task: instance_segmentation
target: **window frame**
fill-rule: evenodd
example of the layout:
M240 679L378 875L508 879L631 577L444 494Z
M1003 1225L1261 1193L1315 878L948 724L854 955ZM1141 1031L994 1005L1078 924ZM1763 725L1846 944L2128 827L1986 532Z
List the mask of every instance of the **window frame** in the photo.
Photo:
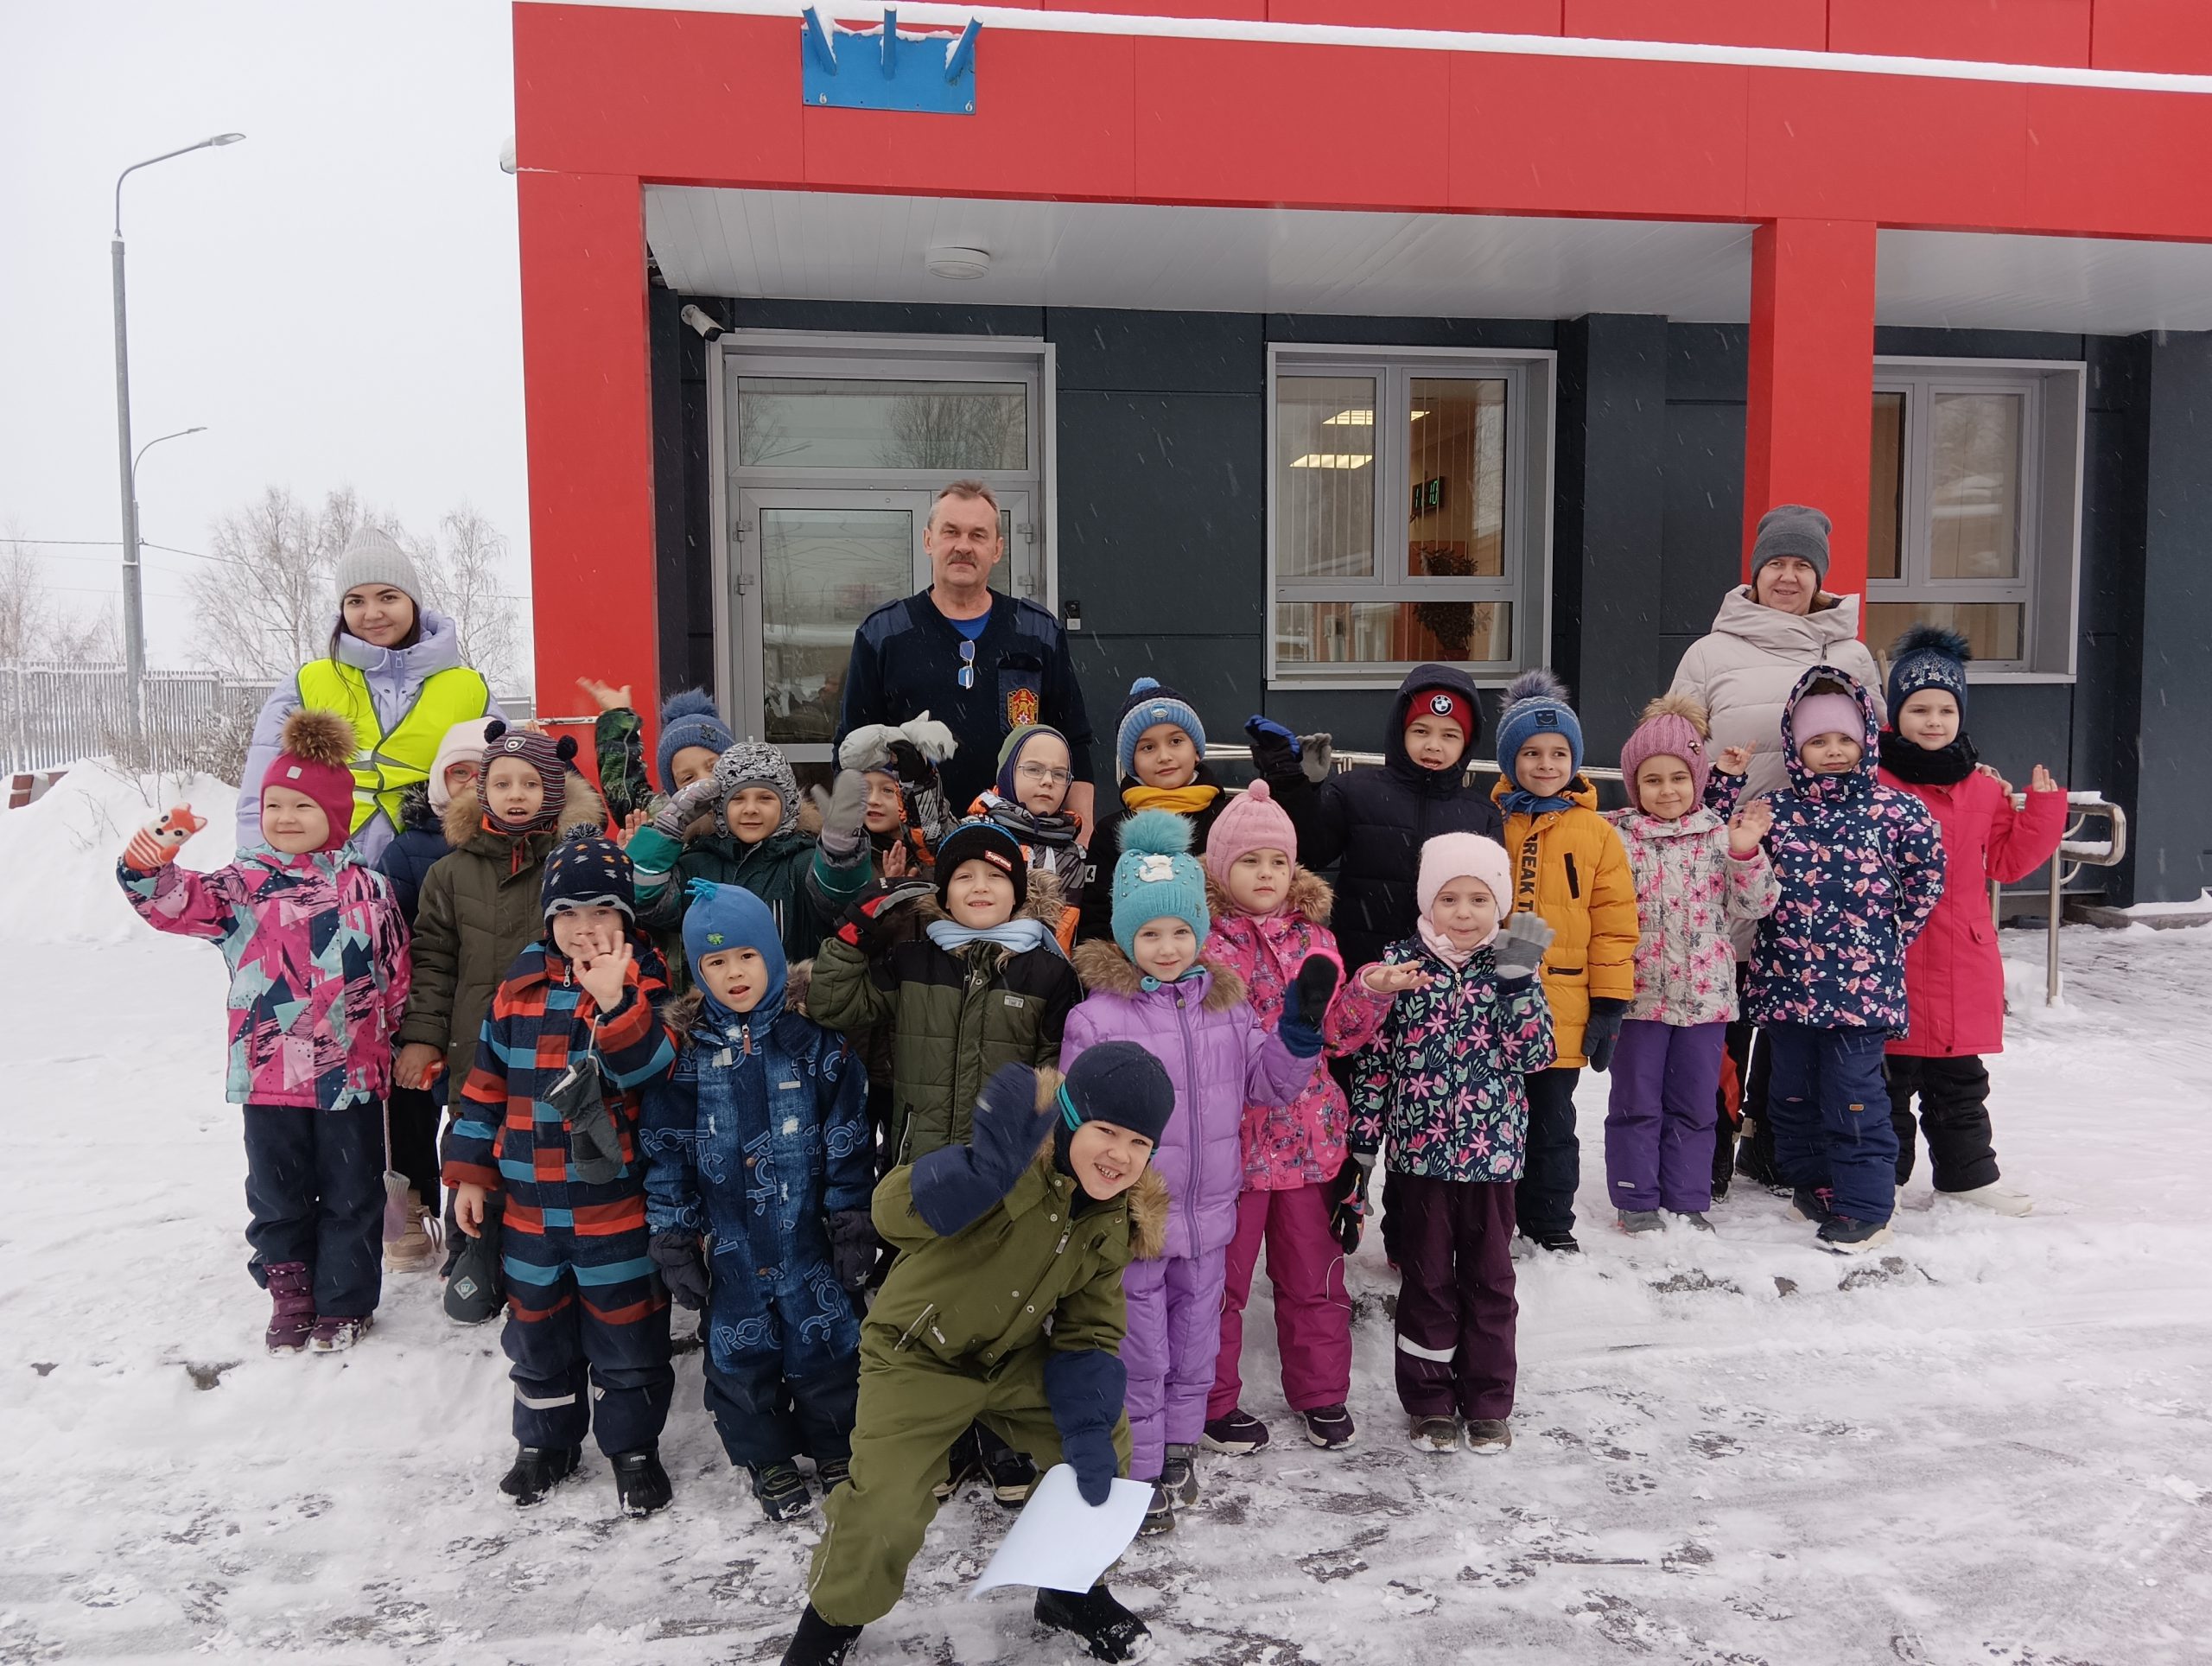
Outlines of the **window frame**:
M1503 601L1511 605L1510 654L1505 662L1457 662L1479 686L1503 686L1529 664L1543 663L1549 644L1556 351L1547 349L1492 351L1400 346L1269 343L1265 390L1266 549L1263 620L1265 679L1268 689L1395 690L1417 661L1364 661L1339 665L1279 658L1277 607L1286 604L1341 602L1395 604L1439 601ZM1291 579L1279 574L1277 458L1280 380L1285 377L1372 378L1377 385L1372 544L1376 569L1369 576L1348 579ZM1414 380L1503 380L1507 385L1502 575L1432 578L1406 574L1403 545L1410 515L1411 389Z
M2021 655L2014 660L1972 662L1968 678L1975 684L2071 683L2076 677L2086 427L2087 361L1878 355L1874 361L1871 395L1901 393L1904 398L1898 578L1866 577L1866 605L2012 604L2022 608ZM1937 579L1932 575L1933 408L1939 396L1981 393L2013 393L2023 397L2018 500L2019 570L2014 578Z

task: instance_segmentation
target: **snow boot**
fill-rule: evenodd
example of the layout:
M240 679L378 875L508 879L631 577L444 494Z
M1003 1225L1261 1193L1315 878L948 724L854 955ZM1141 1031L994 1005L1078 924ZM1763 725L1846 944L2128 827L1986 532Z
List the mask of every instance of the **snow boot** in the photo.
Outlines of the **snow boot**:
M666 1507L672 1499L672 1487L654 1445L609 1455L622 1514L640 1519Z
M2000 1180L1980 1187L1958 1192L1938 1193L1939 1198L1946 1198L1955 1202L1972 1205L1999 1215L2014 1218L2025 1217L2032 1211L2033 1203L2030 1197L2004 1185Z
M1510 1449L1512 1445L1512 1437L1509 1424L1503 1419L1468 1419L1465 1423L1466 1445L1471 1452L1484 1455L1497 1455Z
M439 1259L439 1246L429 1229L430 1220L419 1193L410 1188L405 1194L405 1226L399 1237L383 1243L384 1269L391 1274L425 1271Z
M319 1314L313 1327L311 1347L317 1353L342 1351L349 1349L369 1332L372 1326L372 1316L346 1317Z
M1714 1232L1715 1229L1706 1213L1700 1211L1672 1211L1675 1220L1694 1230L1710 1234Z
M749 1467L753 1493L770 1521L784 1521L803 1515L811 1508L811 1497L804 1480L794 1465L785 1460ZM830 1484L824 1481L825 1492Z
M262 1269L272 1302L272 1314L264 1332L265 1347L271 1354L295 1353L307 1351L316 1324L310 1271L306 1263L295 1262L267 1265Z
M1446 1415L1414 1416L1411 1421L1409 1434L1412 1443L1418 1450L1436 1453L1457 1451L1460 1441L1460 1430L1456 1418Z
M1196 1505L1200 1494L1199 1483L1195 1464L1196 1445L1171 1442L1164 1447L1163 1466L1160 1485L1176 1507Z
M982 1466L996 1503L1008 1509L1019 1510L1026 1503L1039 1478L1035 1465L1027 1454L1008 1448L982 1453Z
M1203 1445L1209 1450L1230 1455L1245 1455L1267 1447L1270 1437L1267 1425L1238 1408L1217 1419L1209 1419L1204 1427Z
M514 1464L499 1485L500 1490L518 1509L540 1503L552 1488L575 1473L581 1459L581 1447L519 1447Z
M972 1425L957 1437L949 1453L945 1477L933 1485L934 1495L940 1504L949 1500L968 1480L983 1476L982 1455L976 1428Z
M1124 1662L1142 1658L1150 1650L1150 1632L1142 1621L1117 1601L1103 1582L1079 1594L1044 1589L1038 1592L1033 1610L1034 1619L1046 1626L1070 1632L1084 1640L1093 1659L1108 1662Z
M1664 1230L1665 1224L1662 1214L1657 1210L1621 1210L1618 1212L1618 1224L1621 1230L1631 1236Z
M1541 1250L1556 1254L1571 1255L1580 1254L1580 1245L1571 1230L1547 1233L1526 1233L1522 1235Z
M849 1482L849 1459L846 1458L834 1458L827 1460L817 1460L816 1466L816 1482L824 1498L834 1488Z
M781 1659L781 1666L842 1666L862 1632L862 1626L836 1625L824 1620L810 1604L804 1609L796 1631Z
M1152 1496L1138 1530L1141 1536L1155 1536L1173 1532L1175 1527L1173 1503L1160 1480L1153 1482Z
M1357 1426L1344 1404L1338 1404L1308 1409L1301 1414L1309 1444L1325 1450L1340 1450L1351 1447L1357 1440Z
M1831 1205L1832 1194L1827 1187L1816 1188L1800 1186L1794 1189L1790 1215L1796 1219L1822 1225L1834 1217Z
M1834 1213L1821 1226L1815 1240L1818 1248L1836 1255L1853 1255L1866 1253L1891 1242L1895 1236L1888 1224L1866 1222Z

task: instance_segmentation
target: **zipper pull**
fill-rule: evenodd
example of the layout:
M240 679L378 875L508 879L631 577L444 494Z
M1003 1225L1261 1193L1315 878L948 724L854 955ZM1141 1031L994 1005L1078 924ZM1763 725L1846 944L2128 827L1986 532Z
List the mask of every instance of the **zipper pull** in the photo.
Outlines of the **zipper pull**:
M743 1052L749 1058L754 1052L749 1023L741 1027L741 1033Z

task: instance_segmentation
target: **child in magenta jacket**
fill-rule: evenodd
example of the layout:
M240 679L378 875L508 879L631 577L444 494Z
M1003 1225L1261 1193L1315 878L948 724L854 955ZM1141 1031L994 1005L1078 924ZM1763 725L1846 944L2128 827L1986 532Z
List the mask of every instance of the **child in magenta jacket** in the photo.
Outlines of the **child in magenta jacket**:
M2008 1216L2025 1215L2032 1202L2000 1180L1986 1106L1989 1082L1981 1056L2003 1049L2003 970L1988 900L1989 883L2022 880L2053 857L2064 832L2068 798L2043 765L2035 766L2023 811L2014 811L2009 784L1977 767L1977 754L1965 730L1967 644L1955 633L1923 626L1906 632L1891 651L1886 695L1892 727L1880 734L1880 781L1917 798L1936 821L1947 868L1944 892L1926 926L1907 951L1905 975L1910 1028L1885 1047L1891 1118L1897 1139L1897 1184L1902 1188L1914 1168L1916 1095L1937 1192Z
M1124 821L1111 890L1114 941L1082 944L1074 958L1089 995L1068 1016L1061 1051L1063 1070L1101 1041L1134 1040L1165 1064L1175 1091L1175 1110L1151 1160L1172 1198L1164 1257L1131 1264L1124 1280L1129 1330L1124 1348L1132 1446L1130 1477L1155 1484L1144 1531L1170 1531L1174 1504L1196 1502L1195 1455L1215 1375L1228 1245L1235 1233L1243 1175L1243 1118L1248 1103L1288 1104L1310 1082L1322 1045L1320 1021L1337 987L1337 966L1324 956L1309 957L1294 981L1279 1027L1273 1031L1255 1015L1241 977L1201 958L1211 929L1203 867L1190 853L1190 823L1174 812L1145 811Z
M1268 1443L1268 1426L1239 1408L1243 1317L1264 1241L1274 1306L1285 1396L1313 1445L1332 1450L1351 1446L1357 1430L1347 1408L1351 1364L1350 1303L1343 1277L1343 1254L1332 1226L1338 1174L1345 1161L1350 1111L1343 1090L1329 1070L1320 1070L1287 1104L1249 1103L1243 1117L1243 1186L1228 1254L1218 1355L1205 1428L1205 1444L1213 1451L1245 1454ZM1348 1058L1372 1041L1397 990L1411 985L1411 968L1370 966L1350 978L1327 922L1332 899L1329 885L1298 865L1295 829L1263 779L1230 803L1213 824L1206 855L1212 963L1237 975L1262 1024L1275 1027L1302 965L1318 955L1337 968L1341 981L1320 1027L1327 1057Z

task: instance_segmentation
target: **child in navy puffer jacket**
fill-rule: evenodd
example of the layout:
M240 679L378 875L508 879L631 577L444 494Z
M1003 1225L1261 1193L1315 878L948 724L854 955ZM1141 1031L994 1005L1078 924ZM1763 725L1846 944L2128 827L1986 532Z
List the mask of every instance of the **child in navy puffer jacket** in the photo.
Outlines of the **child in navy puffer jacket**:
M1882 1066L1885 1041L1907 1029L1904 957L1942 895L1945 860L1934 823L1917 798L1876 780L1878 721L1866 688L1847 673L1823 664L1804 673L1793 690L1780 729L1791 786L1773 797L1768 844L1780 899L1758 927L1749 972L1748 1017L1765 1029L1775 1057L1768 1111L1774 1126L1777 1172L1796 1187L1796 1214L1820 1224L1819 1246L1837 1254L1859 1253L1891 1240L1897 1150Z

